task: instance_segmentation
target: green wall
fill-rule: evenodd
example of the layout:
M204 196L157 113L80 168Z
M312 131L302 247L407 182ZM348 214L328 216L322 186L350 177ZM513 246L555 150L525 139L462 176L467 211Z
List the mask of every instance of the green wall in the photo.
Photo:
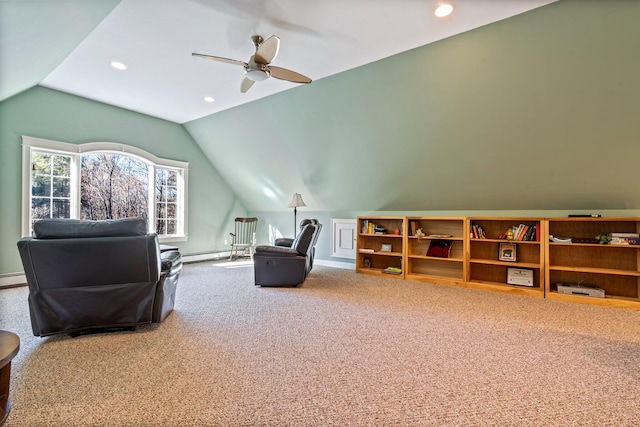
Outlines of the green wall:
M229 183L251 212L284 211L292 192L301 192L309 208L318 211L384 211L630 209L640 208L636 168L627 166L629 159L640 158L638 107L640 96L640 2L625 1L562 0L547 6L355 69L188 123L184 125L222 175L244 177ZM243 161L226 161L241 154Z
M22 268L16 246L20 237L21 211L21 161L22 155L21 136L25 135L77 144L89 142L117 142L138 147L159 157L189 162L188 217L189 241L176 243L185 255L229 249L223 242L233 228L233 217L246 215L246 209L203 155L199 147L181 125L143 115L41 87L36 87L0 103L0 208L0 233L3 237L0 247L0 274L21 272Z
M190 162L189 242L180 245L185 254L227 249L223 242L231 228L229 220L247 210L260 218L259 243L266 243L275 234L292 235L292 211L286 207L292 193L301 192L308 207L300 209L298 217L319 217L325 226L319 242L318 259L329 259L330 220L374 212L431 215L563 216L569 213L593 212L636 216L640 210L636 168L627 164L640 156L638 106L640 95L640 2L624 0L561 0L556 3L398 55L268 97L185 124L181 126L38 87L0 103L1 194L0 227L7 243L0 244L0 273L20 271L15 242L19 236L20 174L20 134L75 143L94 141L116 141L138 146L156 155Z

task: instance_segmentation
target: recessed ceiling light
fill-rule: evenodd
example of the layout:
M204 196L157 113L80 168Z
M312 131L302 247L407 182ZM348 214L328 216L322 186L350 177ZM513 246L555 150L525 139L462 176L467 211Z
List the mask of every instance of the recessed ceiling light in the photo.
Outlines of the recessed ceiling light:
M116 69L121 70L126 70L127 68L127 67L124 63L116 61L112 61L114 62L111 62L111 66Z
M205 98L204 96L204 100L209 103L213 103L215 100L214 98L210 96L206 96Z
M454 8L455 7L451 4L447 3L441 3L436 9L434 13L436 17L445 17L449 15L453 12Z

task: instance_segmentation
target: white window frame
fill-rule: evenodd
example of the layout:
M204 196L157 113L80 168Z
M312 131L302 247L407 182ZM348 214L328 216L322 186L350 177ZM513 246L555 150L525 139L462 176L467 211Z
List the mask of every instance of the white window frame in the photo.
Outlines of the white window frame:
M160 158L139 148L120 143L108 142L93 142L81 144L74 144L22 135L23 150L22 161L22 236L31 235L31 165L32 151L44 151L71 156L71 218L80 218L80 171L82 154L93 152L125 153L131 156L136 157L149 164L153 173L149 173L149 232L156 232L155 197L156 167L175 170L179 171L178 188L179 201L178 218L178 229L181 233L174 235L159 236L160 243L169 242L186 241L188 237L188 162Z

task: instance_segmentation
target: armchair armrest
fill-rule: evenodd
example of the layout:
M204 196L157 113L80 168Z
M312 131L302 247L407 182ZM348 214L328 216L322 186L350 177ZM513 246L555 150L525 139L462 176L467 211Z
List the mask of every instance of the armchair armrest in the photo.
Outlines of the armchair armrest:
M292 238L277 238L274 243L276 246L287 247L291 247L293 243L294 239Z
M161 272L167 274L172 275L178 272L182 269L182 263L181 256L180 252L176 251L170 251L166 252L161 252Z
M295 257L299 255L298 251L287 247L279 246L264 245L260 245L255 248L254 256L267 256L290 257Z

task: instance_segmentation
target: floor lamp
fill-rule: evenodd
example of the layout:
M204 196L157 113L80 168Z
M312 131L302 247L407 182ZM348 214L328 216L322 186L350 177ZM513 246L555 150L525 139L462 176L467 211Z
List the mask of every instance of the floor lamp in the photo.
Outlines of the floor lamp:
M294 193L290 202L288 205L289 208L293 207L294 209L294 236L298 235L296 231L297 227L297 207L302 207L306 206L306 205L302 199L301 195L298 193Z

